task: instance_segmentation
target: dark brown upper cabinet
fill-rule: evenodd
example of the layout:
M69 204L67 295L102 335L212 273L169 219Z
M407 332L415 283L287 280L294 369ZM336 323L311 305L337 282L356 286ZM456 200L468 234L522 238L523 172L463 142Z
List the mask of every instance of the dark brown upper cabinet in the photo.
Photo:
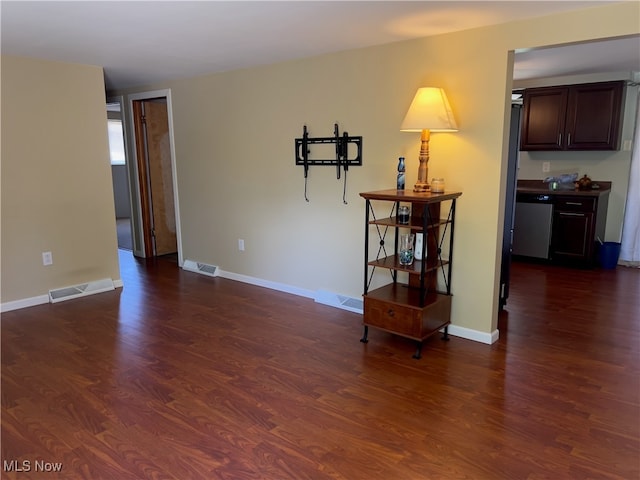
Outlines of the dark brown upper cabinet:
M594 83L536 88L524 90L520 150L527 151L590 150L618 150L620 145L625 81L613 81Z

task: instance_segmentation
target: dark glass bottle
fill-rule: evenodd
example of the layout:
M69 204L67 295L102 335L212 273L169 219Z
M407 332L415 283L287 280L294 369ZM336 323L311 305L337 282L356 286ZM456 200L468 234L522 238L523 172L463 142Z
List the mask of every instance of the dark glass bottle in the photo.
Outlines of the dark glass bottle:
M403 157L399 157L398 167L397 168L398 172L397 177L397 190L404 190L405 188L405 162L404 164L405 158Z

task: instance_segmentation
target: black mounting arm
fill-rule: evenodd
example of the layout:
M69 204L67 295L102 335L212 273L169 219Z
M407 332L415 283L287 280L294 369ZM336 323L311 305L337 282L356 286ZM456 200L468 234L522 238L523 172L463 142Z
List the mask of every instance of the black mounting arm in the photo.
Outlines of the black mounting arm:
M320 165L328 165L338 167L337 178L340 179L340 167L348 170L348 166L362 166L362 136L356 136L352 137L346 132L340 137L337 123L334 127L334 136L330 137L322 137L310 138L306 125L303 129L303 138L295 138L296 160L296 165L303 165L307 171L309 166ZM309 146L314 144L336 144L336 157L331 159L309 159ZM347 158L348 152L348 144L354 144L357 149L355 158L351 159Z
M341 179L341 168L345 173L345 190L346 188L346 176L349 166L362 166L362 136L350 137L346 131L340 136L338 124L334 124L334 137L322 137L310 138L308 132L306 124L303 128L303 137L295 139L296 165L301 165L304 167L305 189L305 199L309 201L306 195L306 184L309 167L313 165L323 165L336 166L337 175L337 179ZM335 158L329 159L309 159L310 150L309 147L314 144L335 144ZM356 151L355 158L348 158L349 143L356 146ZM346 204L346 199L342 199Z

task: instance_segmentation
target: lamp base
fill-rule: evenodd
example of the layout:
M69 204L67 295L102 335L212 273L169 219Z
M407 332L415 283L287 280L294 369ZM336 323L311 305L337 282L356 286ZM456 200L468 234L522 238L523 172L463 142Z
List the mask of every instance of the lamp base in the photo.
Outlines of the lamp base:
M430 191L430 185L427 183L415 183L413 191L416 192L426 192Z

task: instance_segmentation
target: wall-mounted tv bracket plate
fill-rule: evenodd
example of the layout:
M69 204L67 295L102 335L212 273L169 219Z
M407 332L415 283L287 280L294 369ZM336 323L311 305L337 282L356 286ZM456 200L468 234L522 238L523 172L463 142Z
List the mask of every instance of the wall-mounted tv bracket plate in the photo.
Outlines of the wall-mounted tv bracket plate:
M307 126L303 126L303 137L295 139L296 165L301 165L304 167L305 189L305 199L308 203L307 190L307 185L308 171L310 166L322 165L327 166L335 166L337 173L337 179L341 179L341 168L345 173L343 196L343 203L346 203L346 176L349 166L362 166L362 136L350 137L346 131L341 136L337 122L334 126L334 136L330 137L317 137L313 138L309 137ZM316 144L335 144L335 158L327 159L314 159L310 158L310 146ZM349 143L356 146L355 158L348 158L349 152Z

